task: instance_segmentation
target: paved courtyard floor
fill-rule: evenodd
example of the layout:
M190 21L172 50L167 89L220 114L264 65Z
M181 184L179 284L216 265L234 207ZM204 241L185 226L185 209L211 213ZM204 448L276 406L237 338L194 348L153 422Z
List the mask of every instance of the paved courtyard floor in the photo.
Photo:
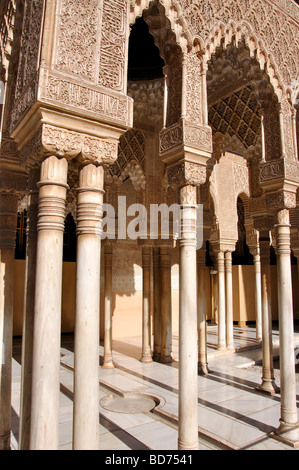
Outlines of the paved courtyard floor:
M221 353L216 349L217 333L217 326L208 326L208 361L210 372L208 376L198 376L198 402L199 450L291 450L292 448L273 438L271 434L279 425L280 411L280 395L266 396L255 390L261 382L261 366L262 352L261 345L255 342L255 329L250 327L242 328L234 327L235 353ZM128 450L177 450L178 387L178 336L173 334L173 351L174 361L170 366L157 363L144 364L140 362L141 352L141 337L119 339L113 343L114 370L105 370L100 366L100 448L107 451ZM72 446L73 374L73 335L62 336L61 359L60 441L59 450L71 450ZM12 450L18 450L19 411L20 407L21 343L20 339L14 339L12 398ZM125 397L132 393L154 397L158 406L152 411L136 412L124 409L120 413L109 410L105 405L105 397ZM279 336L277 331L273 331L273 344L276 383L279 387ZM299 407L299 373L298 365L296 371L297 395L297 403ZM299 333L295 333L295 344L299 351ZM101 360L104 347L100 346L99 353Z

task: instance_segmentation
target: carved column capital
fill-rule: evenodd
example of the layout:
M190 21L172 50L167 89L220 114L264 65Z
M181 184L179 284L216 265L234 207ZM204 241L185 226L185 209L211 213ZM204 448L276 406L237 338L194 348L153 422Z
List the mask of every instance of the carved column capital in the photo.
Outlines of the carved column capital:
M38 222L37 227L38 231L46 231L50 230L64 231L64 226L65 215L66 209L65 205L66 197L66 193L68 188L67 181L67 176L68 164L65 158L59 159L54 156L51 156L42 162L41 169L40 180L37 184L39 191L39 201Z
M102 166L97 167L91 164L82 168L80 172L79 179L77 214L77 235L82 235L87 234L101 236L102 232L102 227L101 223L103 210L102 203L103 205L104 183L104 170Z

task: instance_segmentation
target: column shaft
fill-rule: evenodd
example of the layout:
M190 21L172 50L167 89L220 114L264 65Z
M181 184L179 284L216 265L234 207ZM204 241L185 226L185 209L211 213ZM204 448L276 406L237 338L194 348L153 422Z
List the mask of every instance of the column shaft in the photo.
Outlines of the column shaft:
M180 281L179 292L179 415L178 446L179 450L193 450L198 449L198 404L197 365L198 357L197 334L197 292L196 239L196 211L195 207L196 199L196 188L188 186L181 190L181 238L179 242L180 258L180 268L179 277ZM194 206L188 201L194 200Z
M37 241L35 298L32 385L31 423L30 450L58 450L59 432L59 405L60 383L60 351L61 317L62 272L63 240L67 179L67 162L64 158L60 160L55 157L50 157L43 162L41 169L41 180L39 184L38 234Z
M99 450L99 371L100 287L101 228L103 197L104 169L91 164L80 170L78 196L77 225L77 244L76 309L74 356L74 397L73 450Z
M171 261L170 248L164 247L160 247L160 258L161 280L161 355L160 362L165 363L172 363L172 358L171 354L172 352L172 310L171 287Z
M217 258L218 264L218 350L226 350L226 312L225 289L225 274L224 257L224 253L220 251Z
M104 262L105 278L104 282L105 296L105 317L104 340L104 353L103 368L114 368L112 356L112 292L112 263L113 257L112 246L105 246L104 255L105 259Z
M15 241L17 218L17 204L18 198L16 194L0 194L0 221L1 225L0 242L0 346L0 444L0 450L10 450L11 418L11 389L12 367L12 345L13 323L13 305L14 283L14 263Z
M276 225L277 253L277 272L278 294L279 325L280 339L280 380L281 402L281 413L280 426L277 432L284 438L299 445L299 429L298 416L296 402L296 386L295 369L294 346L293 307L292 288L290 234L290 219L288 210L283 210L278 213L278 224Z
M161 355L161 284L160 261L160 248L156 246L153 250L153 266L154 300L154 341L153 360L159 362Z
M276 393L277 389L275 385L273 365L272 328L271 296L271 277L270 254L270 242L269 233L260 236L261 266L262 290L262 348L263 362L262 383L257 389L268 394L274 395Z
M228 350L234 350L233 322L233 295L232 272L232 252L225 252L225 285L226 293L225 291L226 301L226 344Z
M207 334L206 311L206 276L205 265L206 267L205 258L206 253L205 250L200 250L198 253L198 287L197 291L198 297L197 303L198 301L198 373L202 375L208 375L207 350Z
M255 289L256 311L256 340L261 342L262 338L262 304L261 281L261 268L260 255L258 254L254 256L255 281Z
M19 436L19 450L29 450L30 446L31 401L32 391L32 371L33 349L34 319L35 286L36 272L37 227L38 205L38 191L37 184L39 180L40 170L30 170L29 179L29 187L27 219L26 259L25 276L24 301L24 311L22 341L22 360L21 383L20 417Z
M142 316L142 353L141 362L147 363L152 362L151 347L151 312L150 308L151 282L150 283L151 277L150 275L151 271L151 249L148 247L143 247L142 252L143 279L143 293Z

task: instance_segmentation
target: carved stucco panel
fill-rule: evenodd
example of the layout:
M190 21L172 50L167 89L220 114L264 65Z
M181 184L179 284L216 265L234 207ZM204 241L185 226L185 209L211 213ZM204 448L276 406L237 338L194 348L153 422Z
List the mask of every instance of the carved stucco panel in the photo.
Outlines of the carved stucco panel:
M16 87L16 99L20 98L30 83L35 77L39 59L40 40L44 5L44 0L36 0L29 2L30 1L25 2L23 26L19 61L17 82Z
M122 0L103 0L102 12L101 33L99 65L98 84L119 91L126 92L126 51L127 49L126 44L128 33L127 23L128 9L128 5L126 1Z
M57 42L55 62L55 67L59 70L67 72L95 82L96 76L97 51L99 15L98 0L80 0L80 3L76 0L60 0L59 5L58 35Z

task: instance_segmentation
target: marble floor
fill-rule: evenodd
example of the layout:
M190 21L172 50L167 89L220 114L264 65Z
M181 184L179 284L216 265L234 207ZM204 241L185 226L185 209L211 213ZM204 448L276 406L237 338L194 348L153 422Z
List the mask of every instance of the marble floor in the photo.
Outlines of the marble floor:
M271 397L259 393L255 389L261 382L261 362L262 354L261 345L255 342L255 328L234 328L236 353L221 353L216 349L217 331L216 326L209 326L207 338L208 344L208 361L210 372L209 376L198 376L199 450L290 450L293 449L273 438L270 434L279 426L280 410L280 394ZM174 361L170 366L157 363L144 364L139 361L141 354L141 337L123 338L113 342L114 369L106 370L100 367L100 448L107 451L126 450L177 450L178 382L178 334L173 334L173 351ZM73 372L73 335L63 335L61 344L60 427L59 450L70 450L72 446ZM125 397L129 393L136 393L153 397L158 405L153 411L117 413L106 408L102 399L109 396ZM12 394L12 450L18 450L19 411L20 407L21 343L20 339L14 339L14 348ZM274 357L279 358L279 336L277 331L273 331L273 345ZM299 407L299 371L297 366L296 380L297 386L297 402ZM299 333L295 333L295 344L299 351ZM279 369L275 369L276 383L279 387ZM103 347L99 346L100 360L103 354ZM278 361L274 361L277 368Z

